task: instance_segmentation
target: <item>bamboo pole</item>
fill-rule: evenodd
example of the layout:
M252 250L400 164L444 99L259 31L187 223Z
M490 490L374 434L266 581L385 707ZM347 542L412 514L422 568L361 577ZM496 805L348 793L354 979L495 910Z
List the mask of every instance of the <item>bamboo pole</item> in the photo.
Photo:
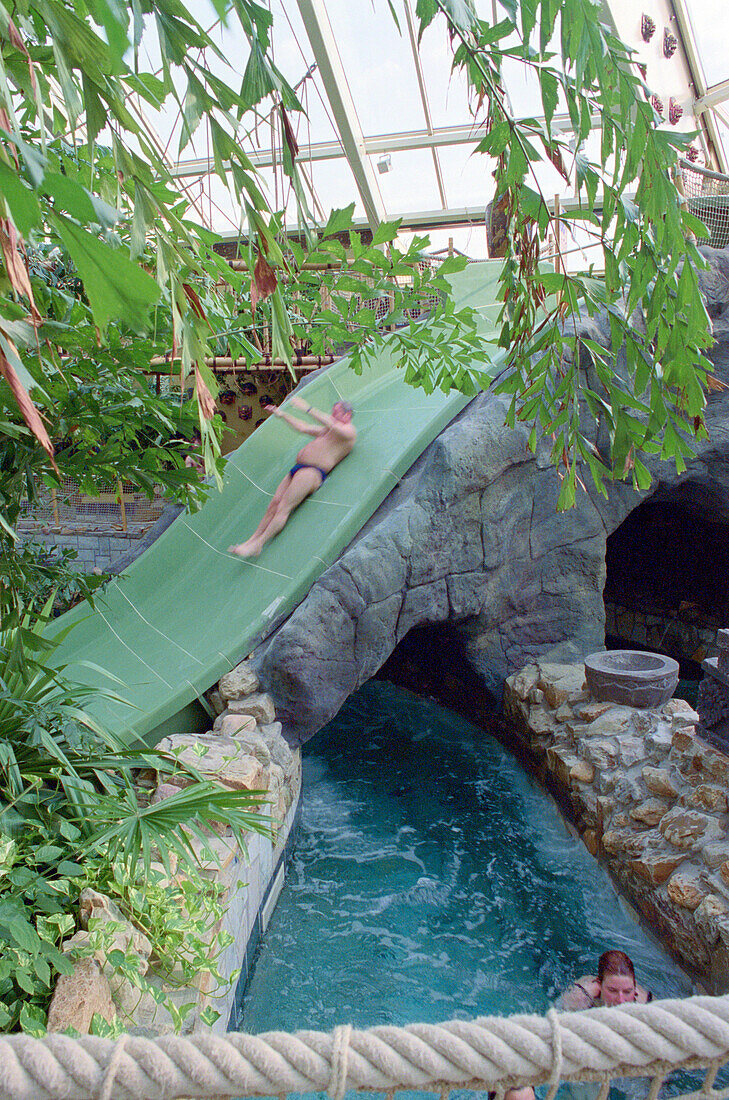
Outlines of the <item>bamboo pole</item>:
M60 522L57 498L57 493L55 487L51 487L51 496L52 508L54 519L55 524L60 526Z
M253 364L248 364L247 360L240 358L234 359L229 356L205 357L205 365L213 369L238 370L254 372L258 370L288 370L289 366L283 359L273 359L268 356ZM335 361L335 356L331 354L318 356L306 354L299 355L295 354L291 366L295 368L300 367L313 369L317 367L326 366ZM167 366L180 361L180 356L171 357L163 356L155 356L150 362L151 370L145 373L156 374L167 373L163 371L155 371L154 367Z
M339 270L343 264L332 262L306 262L297 270L317 271ZM250 271L248 261L240 259L232 259L227 261L231 269L235 271Z
M120 507L120 513L122 529L125 533L127 530L127 522L124 498L123 487L121 479L118 479L117 483L118 489L118 496Z
M554 265L556 274L566 274L561 257L561 241L560 222L561 206L559 193L554 195L554 221L555 243L555 250ZM557 291L556 299L558 308L562 305L562 293L561 289Z

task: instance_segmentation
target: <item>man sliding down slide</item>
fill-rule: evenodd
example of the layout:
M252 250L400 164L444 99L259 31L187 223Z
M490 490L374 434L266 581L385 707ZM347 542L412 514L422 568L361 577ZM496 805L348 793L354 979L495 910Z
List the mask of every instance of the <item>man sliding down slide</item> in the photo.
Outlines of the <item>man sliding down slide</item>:
M292 512L309 496L318 489L334 467L353 450L357 433L352 423L353 409L347 402L339 401L333 405L331 415L314 408L299 397L293 396L290 402L317 421L320 426L315 426L291 416L277 407L269 406L271 412L285 421L295 430L315 438L299 451L295 465L279 484L258 528L246 541L229 547L229 552L243 558L258 556L264 545L282 530Z

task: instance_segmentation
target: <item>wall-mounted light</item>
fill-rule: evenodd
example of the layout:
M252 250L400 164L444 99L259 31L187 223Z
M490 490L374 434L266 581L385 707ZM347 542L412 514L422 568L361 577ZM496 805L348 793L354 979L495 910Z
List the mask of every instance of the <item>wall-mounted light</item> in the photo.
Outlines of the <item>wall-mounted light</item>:
M391 170L392 162L391 155L388 153L384 153L377 159L377 167L380 174L385 174Z

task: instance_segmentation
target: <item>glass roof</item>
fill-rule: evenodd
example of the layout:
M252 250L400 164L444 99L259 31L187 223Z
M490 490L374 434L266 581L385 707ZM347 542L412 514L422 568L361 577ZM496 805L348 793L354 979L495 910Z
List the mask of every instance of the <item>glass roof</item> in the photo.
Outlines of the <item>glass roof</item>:
M729 31L729 15L726 0L688 0L687 7L693 29L702 69L708 87L729 79L729 58L727 38Z
M404 217L404 226L429 224L434 249L452 242L470 255L485 256L484 211L493 194L492 163L473 152L478 139L463 78L450 72L451 53L442 19L427 28L415 58L410 31L414 0L392 0L400 24L397 28L387 0L297 0L272 0L274 59L288 80L298 88L307 116L291 116L300 151L299 159L311 184L310 205L315 216L325 216L329 209L355 203L355 217L365 221L366 204L362 180L379 217ZM644 0L640 11L633 0L605 0L607 15L647 68L647 82L667 108L671 99L683 109L678 129L697 130L694 105L705 108L699 140L699 162L726 172L729 147L729 6L725 0ZM203 132L181 154L182 181L209 225L225 236L237 236L240 216L235 197L206 172L209 152ZM250 136L244 147L260 157L271 203L280 210L285 204L287 224L296 223L296 207L280 166L279 136L266 120ZM533 82L516 63L506 74L510 104L517 115L537 115L541 102ZM226 31L217 33L232 70L242 75L246 59L241 43ZM331 26L331 42L322 55L310 41L311 10ZM156 122L173 159L177 156L179 120L170 116ZM549 165L540 181L547 192L568 200L571 191ZM332 88L337 68L348 110L333 105ZM475 0L478 16L492 22L495 0ZM651 17L657 30L647 43L640 34L643 13ZM671 58L664 54L664 34L675 34L679 47ZM214 18L200 0L199 20L209 26ZM344 154L349 131L350 164ZM212 69L223 71L219 61L211 61Z

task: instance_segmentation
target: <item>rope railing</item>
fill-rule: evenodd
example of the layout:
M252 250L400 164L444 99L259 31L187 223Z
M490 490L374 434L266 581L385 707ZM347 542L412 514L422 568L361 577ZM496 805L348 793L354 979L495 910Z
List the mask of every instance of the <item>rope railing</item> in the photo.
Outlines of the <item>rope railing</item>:
M548 1083L547 1100L553 1098L560 1081L600 1081L600 1097L607 1096L611 1077L652 1078L648 1098L654 1100L666 1075L677 1069L707 1068L702 1086L682 1095L688 1100L729 1098L729 1088L715 1088L716 1073L729 1058L729 996L692 998L563 1013L457 1020L438 1025L379 1026L360 1031L344 1025L328 1033L311 1031L216 1035L206 1032L187 1038L172 1035L151 1039L126 1034L116 1041L99 1037L50 1034L41 1039L19 1034L0 1038L0 1100L171 1100L177 1098L279 1096L292 1092L327 1092L332 1100L340 1100L348 1090L391 1093L399 1089L415 1089L447 1095L453 1088L495 1090L500 1097L507 1088Z

